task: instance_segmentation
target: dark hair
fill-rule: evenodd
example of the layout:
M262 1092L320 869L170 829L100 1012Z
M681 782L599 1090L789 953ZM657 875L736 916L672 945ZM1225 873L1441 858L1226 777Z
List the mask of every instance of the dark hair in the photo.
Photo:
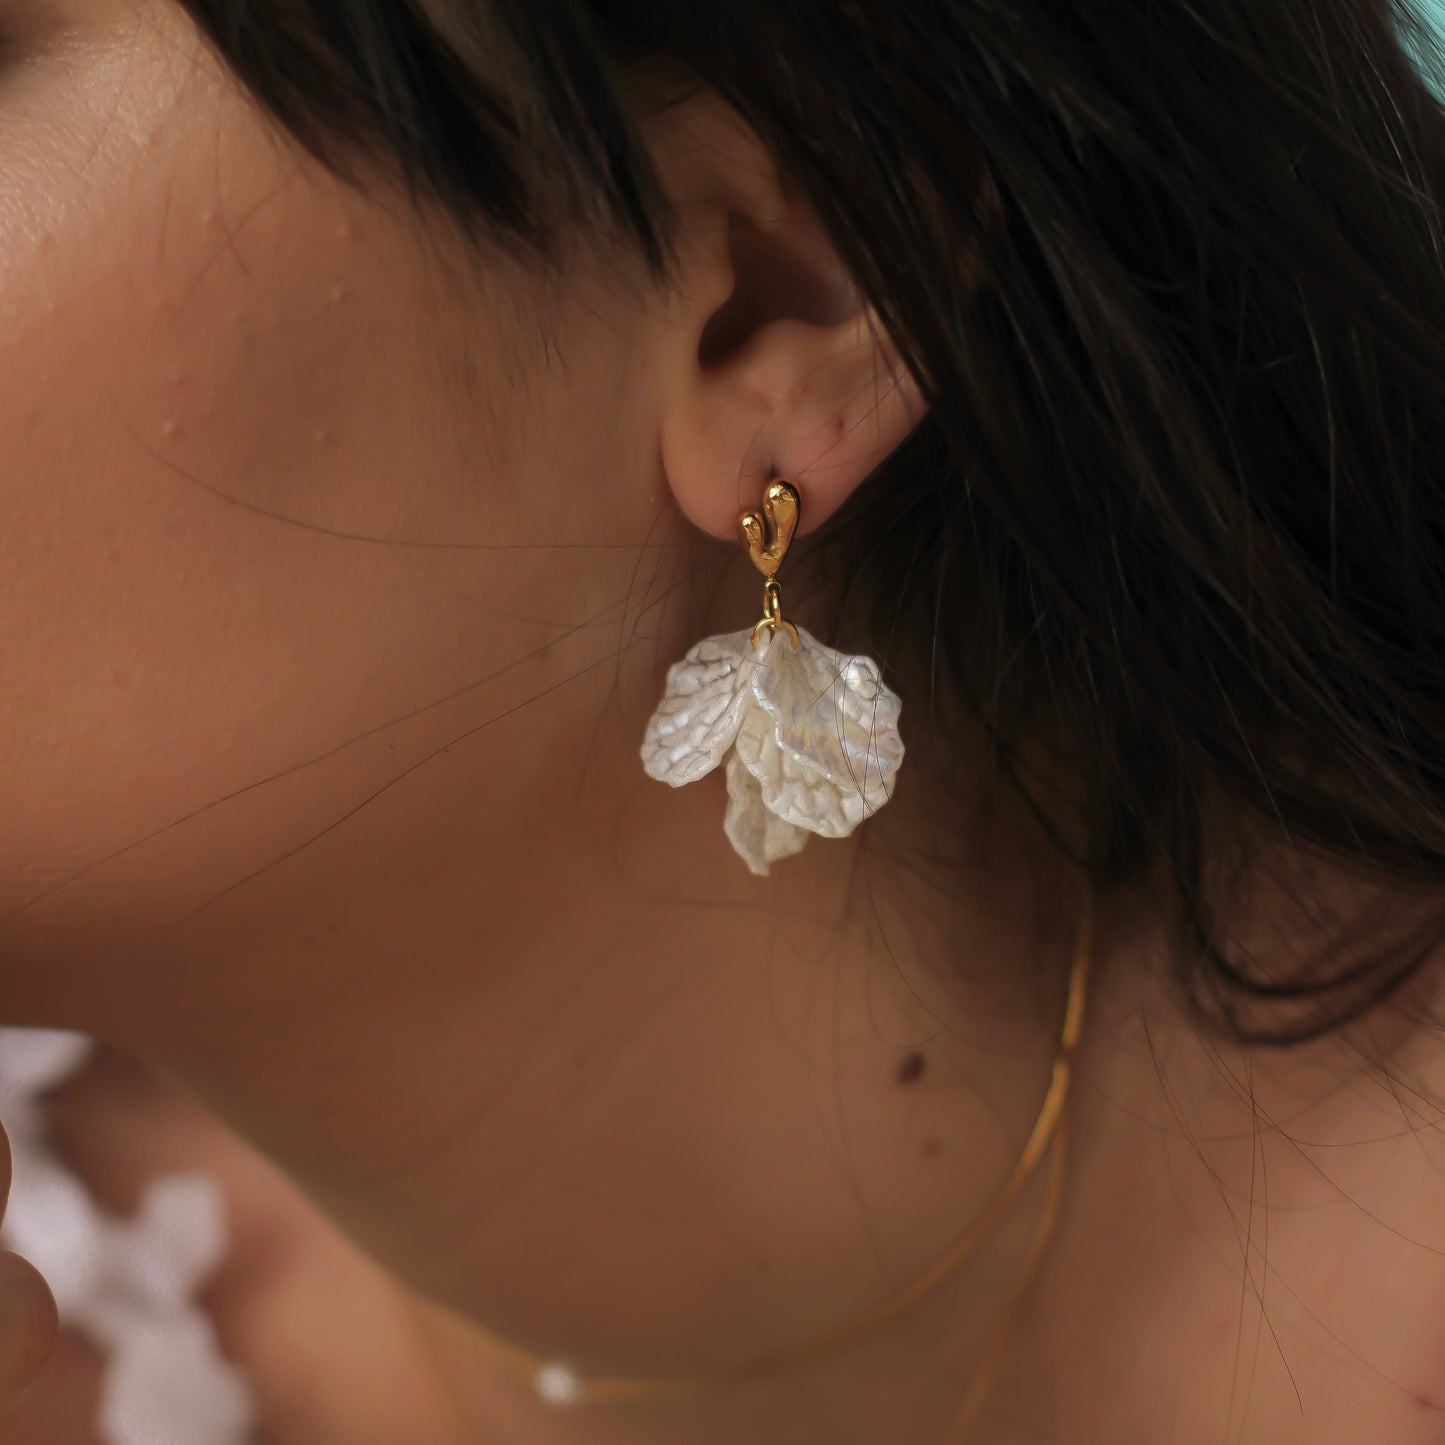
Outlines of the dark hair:
M1151 0L294 0L182 0L241 79L294 135L337 168L379 157L471 230L546 258L579 220L603 217L664 276L671 220L635 123L635 76L672 73L716 91L749 121L817 212L931 399L929 417L829 527L838 574L855 580L839 605L871 647L975 711L1026 797L1036 749L1063 765L1088 873L1098 889L1159 885L1173 908L1188 994L1247 1037L1302 1038L1339 1024L1415 975L1441 935L1427 908L1404 941L1374 934L1344 963L1249 968L1219 946L1218 864L1246 837L1269 838L1432 905L1445 896L1445 114L1407 54L1436 59L1429 31L1401 0Z

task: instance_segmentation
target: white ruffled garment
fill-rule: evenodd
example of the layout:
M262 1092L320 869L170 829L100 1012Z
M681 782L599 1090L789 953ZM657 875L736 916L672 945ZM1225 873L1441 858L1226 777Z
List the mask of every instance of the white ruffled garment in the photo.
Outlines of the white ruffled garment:
M167 1175L149 1183L135 1216L125 1219L104 1211L48 1146L40 1097L79 1069L92 1047L87 1036L51 1030L0 1029L0 1118L11 1140L13 1179L0 1245L24 1256L45 1276L56 1298L62 1324L92 1343L104 1359L97 1428L106 1445L250 1445L256 1438L256 1409L243 1375L222 1356L212 1323L191 1296L224 1256L228 1240L223 1197L217 1180L205 1173Z

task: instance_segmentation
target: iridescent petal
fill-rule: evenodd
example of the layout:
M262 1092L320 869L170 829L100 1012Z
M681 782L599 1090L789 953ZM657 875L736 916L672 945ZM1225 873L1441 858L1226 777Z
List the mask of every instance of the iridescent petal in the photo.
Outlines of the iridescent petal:
M648 724L641 750L644 769L650 777L677 787L696 781L717 767L734 741L745 710L751 710L752 699L745 686L756 664L748 630L705 638L669 669L664 695Z
M838 653L800 629L797 648L782 634L759 647L749 689L769 722L776 753L758 746L749 712L738 735L737 751L761 785L764 804L783 819L824 836L842 837L888 801L904 749L897 726L902 702L884 684L876 664L866 657Z
M785 820L764 806L760 783L734 750L727 758L726 777L729 800L724 821L725 834L753 873L767 876L772 862L800 851L807 841L808 831Z

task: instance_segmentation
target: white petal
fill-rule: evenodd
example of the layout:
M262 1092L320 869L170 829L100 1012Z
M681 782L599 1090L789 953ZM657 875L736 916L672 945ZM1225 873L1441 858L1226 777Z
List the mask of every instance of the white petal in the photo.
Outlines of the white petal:
M55 1086L78 1071L91 1051L94 1041L86 1035L69 1031L19 1027L0 1029L0 1096L15 1092L39 1093Z
M883 683L877 665L865 657L838 653L800 629L797 649L784 637L775 637L759 653L749 688L769 726L777 754L761 745L751 711L739 733L737 751L761 785L764 804L785 820L825 836L842 837L888 801L904 749L897 725L902 703Z
M756 781L763 807L783 823L828 837L841 837L851 833L862 813L849 813L845 791L823 773L803 765L778 746L771 716L756 705L746 712L733 753Z
M220 1263L228 1246L224 1196L217 1178L205 1173L163 1175L152 1179L145 1188L135 1215L109 1225L110 1243L108 1265L112 1283L129 1295L149 1299L154 1306L181 1306Z
M733 742L750 699L745 686L756 666L749 629L705 638L669 669L665 693L647 727L642 747L642 761L647 775L675 787L696 781L717 767Z
M247 1384L237 1368L223 1357L212 1323L194 1308L182 1313L136 1317L122 1344L107 1363L102 1382L97 1422L103 1438L117 1445L239 1445L255 1438L255 1410Z
M729 800L724 821L725 833L753 873L766 876L772 862L800 851L807 841L808 834L806 830L784 820L765 806L758 781L734 750L727 758L726 778Z

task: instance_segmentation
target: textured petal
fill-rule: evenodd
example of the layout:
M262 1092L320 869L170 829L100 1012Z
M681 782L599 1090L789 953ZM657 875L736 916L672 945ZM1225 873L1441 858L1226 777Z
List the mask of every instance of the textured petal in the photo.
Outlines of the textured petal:
M771 715L755 705L747 710L735 744L734 754L756 781L764 808L786 823L829 838L849 835L862 815L861 807L855 813L846 806L847 793L828 776L811 767L801 765L778 745Z
M784 820L825 836L842 837L888 801L904 750L897 726L902 703L883 683L877 666L869 658L838 653L800 629L797 648L784 636L774 636L759 652L749 688L761 711L745 714L736 745L740 757L760 782L764 804ZM761 745L757 717L765 718L775 750Z
M772 862L800 851L809 837L806 830L784 820L765 806L758 781L734 750L727 758L726 777L729 800L724 821L724 829L730 841L753 873L767 876Z
M669 669L665 693L647 727L642 747L643 767L650 777L676 787L696 781L717 767L734 741L745 708L752 706L746 686L756 662L748 630L705 638Z

